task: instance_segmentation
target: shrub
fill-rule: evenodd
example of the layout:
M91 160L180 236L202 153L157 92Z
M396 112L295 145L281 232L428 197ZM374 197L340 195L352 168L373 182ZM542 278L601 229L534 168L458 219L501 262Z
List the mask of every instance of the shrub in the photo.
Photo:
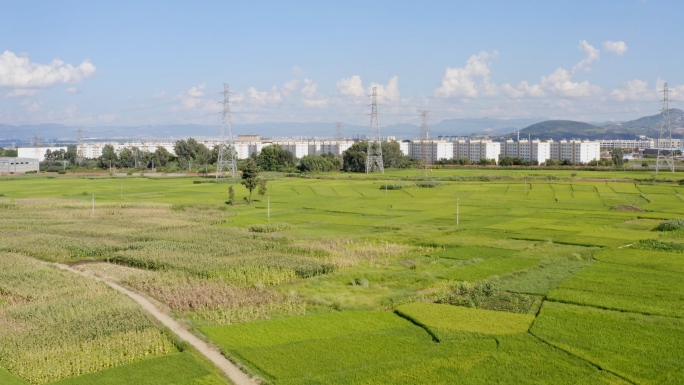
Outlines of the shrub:
M666 251L675 252L684 252L684 244L680 243L670 242L665 242L654 239L649 239L645 240L641 240L635 243L633 247L637 249L648 250Z
M66 174L67 172L66 170L62 169L63 170L58 170L57 173L60 174Z
M667 220L662 222L657 226L652 230L654 231L671 231L676 230L682 228L684 228L684 219L674 219L672 220Z
M265 233L272 233L274 232L288 230L292 228L290 224L282 222L278 222L274 223L260 224L249 226L248 229L250 232Z
M416 185L411 183L410 184L402 183L390 183L392 184L387 183L389 184L384 184L380 186L381 191L382 190L386 189L387 190L400 190L406 187L412 187Z
M429 181L422 181L414 183L416 186L422 188L433 188L439 186L440 184L439 182Z

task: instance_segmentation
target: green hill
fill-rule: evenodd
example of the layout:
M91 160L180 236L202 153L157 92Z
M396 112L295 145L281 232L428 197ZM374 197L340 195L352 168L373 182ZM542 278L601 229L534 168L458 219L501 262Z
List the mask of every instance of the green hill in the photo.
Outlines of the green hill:
M521 138L527 138L552 139L556 140L565 139L593 139L604 134L606 129L578 121L564 120L550 120L534 124L520 131Z
M591 140L608 139L632 139L640 135L652 137L657 137L662 118L661 114L655 114L630 121L603 125L599 126L577 121L565 120L550 120L534 124L520 131L520 138L545 139L552 139L556 140L567 139L587 139ZM684 111L677 109L669 109L674 137L681 137L684 132ZM513 133L506 136L506 138L515 137L518 133Z

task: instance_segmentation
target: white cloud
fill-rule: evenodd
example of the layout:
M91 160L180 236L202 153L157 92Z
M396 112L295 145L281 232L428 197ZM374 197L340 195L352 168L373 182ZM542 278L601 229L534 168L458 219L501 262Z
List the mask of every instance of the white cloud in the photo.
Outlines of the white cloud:
M62 84L77 83L93 75L97 68L88 60L83 61L80 65L76 66L64 62L58 59L53 59L50 63L46 64L32 63L28 57L24 57L18 56L12 52L6 50L0 56L0 87L13 88L16 90L6 95L9 97L26 96L31 93L35 94L37 90L51 87Z
M294 79L284 83L282 87L282 91L283 95L287 95L286 96L291 94L297 90L299 85L299 80Z
M622 41L607 41L603 42L603 47L605 51L621 56L628 50L628 46Z
M303 104L308 107L326 107L329 101L322 95L318 91L318 84L314 83L312 80L307 78L308 79L304 79L304 85L301 90Z
M77 88L72 86L72 87L67 88L66 92L72 94L77 94L81 92L82 91Z
M161 91L156 93L152 96L152 99L161 99L167 96L167 92L165 91Z
M378 96L384 101L390 101L394 102L399 100L400 95L398 87L398 76L393 76L386 85L379 84L375 83L371 83L371 85L368 89L368 94L371 94L372 90L372 87L377 87Z
M340 79L336 84L338 92L343 95L347 96L358 97L365 97L366 95L362 83L361 77L358 75L354 75L354 76L347 78Z
M33 102L27 99L22 102L21 105L25 110L27 112L34 113L39 111L42 109L43 103L41 102Z
M435 96L446 97L458 97L473 98L478 96L483 93L488 94L497 92L492 89L492 85L489 78L491 61L498 56L497 52L490 53L483 51L478 54L471 56L466 63L465 67L457 68L446 68L441 85L435 91Z
M579 97L597 95L602 92L601 87L592 84L587 81L581 82L576 82L572 81L573 76L567 69L559 68L548 76L542 76L540 84L541 88L562 96L575 97Z
M585 40L581 40L578 48L582 50L586 54L585 58L580 61L572 70L573 74L578 71L591 72L591 63L599 59L600 55L599 50L591 45Z
M653 90L648 88L648 82L636 79L622 83L620 87L613 89L610 93L610 97L616 100L623 101L629 100L630 101L639 101L652 99L658 94Z
M179 106L175 109L188 110L196 110L210 112L217 112L221 110L220 104L215 100L209 99L204 96L205 83L202 83L197 86L194 86L177 96L177 100L179 101Z
M545 96L545 92L544 92L539 84L530 85L528 81L521 81L517 86L513 86L507 83L506 83L501 86L501 90L510 97L515 98L531 97L536 98Z
M204 94L205 83L201 83L201 84L195 87L191 87L187 92L187 95L195 98L202 97Z
M41 90L37 89L15 89L10 92L6 93L5 96L9 98L16 98L32 96L41 92Z

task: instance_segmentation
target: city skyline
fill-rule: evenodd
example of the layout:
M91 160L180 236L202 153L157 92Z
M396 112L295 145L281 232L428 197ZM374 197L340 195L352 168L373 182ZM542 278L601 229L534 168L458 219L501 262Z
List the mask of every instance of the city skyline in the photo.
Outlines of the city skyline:
M170 2L121 2L111 5L75 1L58 3L29 1L14 4L0 18L0 124L126 125L220 124L222 83L231 84L233 120L236 124L275 122L324 122L341 121L357 125L368 124L370 87L378 87L380 124L419 123L418 109L430 110L432 122L453 118L487 117L502 118L540 117L592 121L627 120L656 113L662 107L660 90L664 81L670 83L670 108L683 108L684 80L676 69L682 55L675 50L683 28L676 18L683 6L673 1L610 1L597 4L569 2L529 2L522 4L495 2L454 3L428 2L418 7L407 2L348 2L337 4L258 2L249 4Z

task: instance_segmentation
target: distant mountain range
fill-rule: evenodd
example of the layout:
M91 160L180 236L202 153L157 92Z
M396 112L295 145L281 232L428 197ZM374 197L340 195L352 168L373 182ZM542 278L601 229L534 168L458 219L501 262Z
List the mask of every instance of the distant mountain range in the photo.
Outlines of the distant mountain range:
M515 119L478 118L448 119L431 124L430 131L432 138L442 135L463 136L478 134L486 134L499 139L516 137L519 129L521 138L555 139L627 139L642 135L656 137L660 126L661 113L626 122L586 123L568 120L549 120L543 117ZM84 135L87 140L148 140L164 138L175 139L190 137L219 137L220 125L177 124L172 125L120 126L98 126L86 127ZM53 143L74 143L78 135L75 127L57 124L22 125L18 126L0 124L0 146L8 146L13 143L25 146L31 144L35 135L40 135L42 144ZM278 123L237 124L232 127L235 134L255 133L265 137L279 138L288 137L311 138L331 138L335 136L335 123L308 123L284 122ZM395 124L381 127L381 134L404 139L416 138L419 134L419 126L414 124ZM669 109L674 135L680 138L684 133L684 111L677 109ZM343 125L343 135L347 138L365 137L369 130L368 125Z
M220 125L210 125L184 124L180 125L113 126L94 126L85 128L84 136L87 140L102 139L135 140L159 138L218 137L220 133ZM468 118L466 119L447 119L431 125L431 136L447 135L498 134L519 129L544 120L546 118L506 119L480 118ZM236 135L254 133L266 137L333 138L336 133L335 123L307 123L285 122L274 123L234 124L233 131ZM36 135L41 136L41 143L58 142L74 142L78 135L75 127L58 124L23 125L17 126L0 124L0 145L11 142L30 143ZM381 134L404 139L419 137L419 126L414 124L395 124L381 127ZM369 126L345 124L343 128L343 135L347 138L364 137L369 131Z
M591 140L608 139L631 139L641 135L652 137L658 137L662 118L662 113L625 122L617 123L609 123L602 125L595 125L576 121L564 120L549 120L537 123L520 130L520 136L525 138L550 139L558 140L565 139L587 139ZM674 137L680 138L684 132L684 111L677 109L670 109L669 114ZM517 137L517 131L501 137Z

